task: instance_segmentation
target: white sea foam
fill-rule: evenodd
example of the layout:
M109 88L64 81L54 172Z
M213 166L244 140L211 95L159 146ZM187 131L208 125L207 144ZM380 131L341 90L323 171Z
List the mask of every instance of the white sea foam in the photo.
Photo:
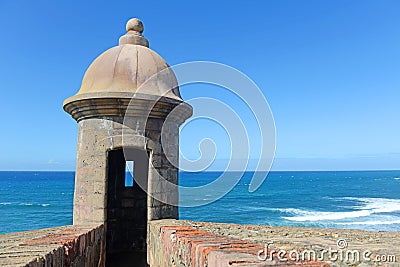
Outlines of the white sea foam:
M400 180L400 178L394 178L394 180Z
M305 214L309 211L301 210L303 209L291 208L272 208L268 210L274 211L278 211L283 213L300 214Z
M362 211L339 212L328 212L306 211L302 211L301 214L302 215L290 217L283 217L283 218L288 220L301 222L310 221L336 220L338 220L350 218L355 218L367 216L371 215L370 211L364 210L360 210Z
M396 224L400 224L400 220L386 221L381 221L375 220L373 221L366 221L346 222L341 223L339 222L335 224L339 225L387 225Z
M276 210L285 213L293 215L294 216L287 216L281 217L287 220L294 221L302 222L311 221L323 221L328 220L333 221L347 219L352 219L362 217L367 217L375 214L388 213L400 211L400 199L372 198L361 198L347 197L341 199L351 200L355 202L354 211L341 211L337 212L315 211L305 210L292 208L282 209L274 209Z
M363 210L370 210L371 214L378 213L386 213L400 211L400 199L375 198L361 198L347 197L342 199L352 200L355 201L359 203L359 205L355 206L355 208Z
M49 206L51 205L47 203L42 204L30 203L23 203L25 202L21 203L15 202L14 203L10 202L2 202L4 203L0 203L0 205L8 205L25 206L40 206L44 207Z

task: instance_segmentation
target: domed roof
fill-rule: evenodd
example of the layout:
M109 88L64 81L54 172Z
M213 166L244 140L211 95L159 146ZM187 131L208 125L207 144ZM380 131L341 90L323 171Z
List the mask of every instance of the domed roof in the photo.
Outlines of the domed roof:
M163 58L155 52L148 48L148 42L142 35L143 29L143 25L141 21L137 19L130 19L126 25L127 33L119 39L119 45L109 49L96 58L87 70L82 81L81 87L78 93L72 99L88 98L92 95L103 97L107 97L107 95L116 95L126 93L140 93L140 95L162 96L182 101L180 95L176 78L173 72Z

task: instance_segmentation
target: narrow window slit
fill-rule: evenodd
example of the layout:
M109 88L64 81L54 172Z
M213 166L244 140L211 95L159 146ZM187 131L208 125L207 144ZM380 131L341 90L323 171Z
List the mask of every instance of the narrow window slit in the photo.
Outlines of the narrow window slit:
M134 161L126 161L125 179L125 187L133 187L134 183Z

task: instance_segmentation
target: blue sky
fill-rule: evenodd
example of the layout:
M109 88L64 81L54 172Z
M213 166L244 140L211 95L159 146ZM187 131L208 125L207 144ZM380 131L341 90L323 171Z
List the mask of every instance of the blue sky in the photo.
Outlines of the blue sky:
M77 92L86 69L99 54L118 43L118 39L125 31L125 22L132 17L139 17L145 24L144 36L150 41L150 47L164 57L170 65L197 60L215 61L229 65L248 75L262 90L269 103L275 119L277 138L276 160L273 169L319 170L342 169L400 169L399 115L400 85L400 2L395 0L371 1L365 0L303 1L287 0L240 2L226 1L173 1L44 1L1 0L0 5L0 28L1 32L0 53L0 102L2 149L0 156L0 170L73 170L75 163L77 124L62 109L63 100ZM190 158L198 157L196 140L201 140L199 127L210 127L219 148L217 159L222 162L229 157L224 130L204 120L187 128L183 133L181 145L185 154ZM198 96L214 97L234 104L238 113L246 118L247 110L213 85L182 88L182 94L186 100ZM256 135L253 140L250 133L250 141L257 147ZM254 161L257 157L255 152L251 157Z

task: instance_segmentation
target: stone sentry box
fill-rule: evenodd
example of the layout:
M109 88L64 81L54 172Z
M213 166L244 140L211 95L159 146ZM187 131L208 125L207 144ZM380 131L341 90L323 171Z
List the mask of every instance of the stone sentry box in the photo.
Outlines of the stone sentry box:
M96 58L85 73L81 87L77 94L65 100L64 108L78 123L78 133L73 222L76 226L96 223L105 225L106 231L107 266L115 265L115 261L131 258L135 255L145 261L147 221L168 218L178 218L178 188L166 186L165 180L176 185L178 181L179 126L192 115L192 108L181 99L175 75L166 62L156 53L148 48L149 42L142 36L143 26L140 20L131 18L126 25L127 33L120 38L118 46L112 47ZM125 186L125 171L126 161L134 161L134 186Z

